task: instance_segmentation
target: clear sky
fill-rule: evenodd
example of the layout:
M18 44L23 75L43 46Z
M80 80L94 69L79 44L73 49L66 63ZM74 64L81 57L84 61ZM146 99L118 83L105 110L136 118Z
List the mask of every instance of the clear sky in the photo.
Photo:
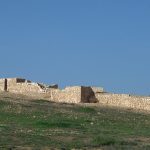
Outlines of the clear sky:
M0 3L0 77L23 77L34 81L38 81L46 83L58 83L62 88L66 85L89 85L102 86L108 91L118 93L143 94L150 95L150 0L1 0Z

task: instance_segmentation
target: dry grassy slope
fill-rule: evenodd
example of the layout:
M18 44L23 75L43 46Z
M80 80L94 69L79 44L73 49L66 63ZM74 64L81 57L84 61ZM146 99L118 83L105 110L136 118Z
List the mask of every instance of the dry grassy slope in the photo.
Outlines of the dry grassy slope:
M129 110L99 106L88 104L79 104L79 105L59 103L59 104L46 101L42 100L37 100L33 98L21 95L17 95L8 93L0 93L0 149L9 149L7 148L16 149L48 149L52 148L65 149L70 149L74 148L79 149L97 149L101 148L104 149L150 149L150 114L143 112L136 112Z

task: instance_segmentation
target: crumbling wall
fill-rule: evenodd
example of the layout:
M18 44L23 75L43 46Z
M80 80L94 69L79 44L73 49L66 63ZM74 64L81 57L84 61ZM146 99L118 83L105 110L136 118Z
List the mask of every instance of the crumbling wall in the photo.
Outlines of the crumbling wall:
M146 110L150 110L150 97L133 96L131 96L127 94L116 94L104 93L102 94L98 93L97 92L96 97L99 103L107 106L113 106L127 108L139 109Z
M58 89L58 87L59 89L58 84L52 84L54 85L49 85L48 88Z
M102 87L86 87L82 86L66 87L66 88L62 90L58 89L58 85L47 86L43 84L35 83L31 83L33 82L24 79L18 78L9 78L7 79L0 79L0 91L6 91L14 93L17 93L39 97L43 99L46 99L51 100L56 102L75 103L93 103L97 102L104 105L109 106L138 109L146 110L150 110L150 97L132 96L133 95L123 94L117 94L105 93Z
M44 92L44 91L38 83L32 83L26 80L15 78L13 79L7 79L7 85L8 83L7 90L7 91L15 93L29 94L33 93L31 94L38 93L36 94L40 93Z

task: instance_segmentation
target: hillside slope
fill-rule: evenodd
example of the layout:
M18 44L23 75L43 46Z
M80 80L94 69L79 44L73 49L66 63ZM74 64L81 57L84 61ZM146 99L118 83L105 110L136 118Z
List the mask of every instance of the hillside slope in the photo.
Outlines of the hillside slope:
M6 94L0 94L0 149L43 149L50 149L54 148L61 149L73 149L71 148L80 149L143 149L150 149L150 114L142 112L134 112L131 110L129 110L99 106L99 107L82 104L84 105L64 104L58 104L43 100L37 100L20 96L22 95L15 95L4 93Z

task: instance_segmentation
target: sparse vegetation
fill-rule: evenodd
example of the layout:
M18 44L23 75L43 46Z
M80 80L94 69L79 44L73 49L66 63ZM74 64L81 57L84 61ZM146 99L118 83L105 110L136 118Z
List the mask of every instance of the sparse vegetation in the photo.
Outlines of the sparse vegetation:
M46 101L39 100L32 100L24 102L24 101L8 98L6 99L1 99L0 104L0 149L19 149L23 148L30 149L39 149L43 148L48 149L52 148L65 149L73 149L71 148L81 149L79 148L86 149L100 148L107 149L150 149L150 114L134 112L130 110L124 110L112 108L98 107L92 106L64 104L58 104Z

